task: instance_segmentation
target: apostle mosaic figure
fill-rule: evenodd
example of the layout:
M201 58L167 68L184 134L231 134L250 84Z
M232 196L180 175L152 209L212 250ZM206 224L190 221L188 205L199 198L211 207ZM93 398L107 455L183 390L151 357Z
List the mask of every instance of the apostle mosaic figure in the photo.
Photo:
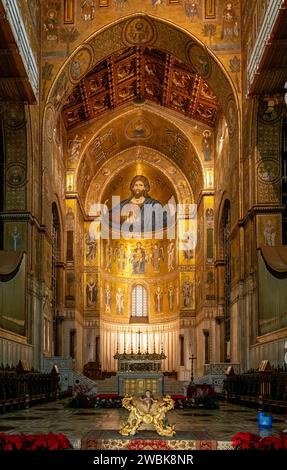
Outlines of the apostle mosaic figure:
M124 310L124 295L122 289L123 288L118 288L116 294L116 313L118 314L122 314Z
M163 307L163 296L162 291L160 286L158 286L154 295L155 305L155 309L156 313L162 313Z
M110 243L110 241L108 241L106 245L105 256L106 254L106 260L105 269L109 272L111 271L112 265L112 249Z
M187 232L185 232L183 237L182 239L183 247L183 251L184 259L190 261L193 257L193 238L191 233Z
M192 304L192 285L190 281L189 280L185 280L182 287L183 301L183 307L187 308L191 308Z
M77 133L73 139L69 141L68 154L68 159L70 163L72 163L77 160L79 156L80 150L82 144L85 139L85 137L81 137Z
M97 242L88 232L85 236L86 253L86 257L87 261L92 261L96 258L97 254Z
M89 21L93 20L94 16L95 8L94 0L83 0L80 5L81 7L81 15L83 20L85 21Z
M210 161L212 158L212 144L211 133L208 129L203 132L202 147L205 161Z
M213 228L214 220L214 210L211 208L207 208L205 215L206 217L206 221L207 227L211 228L212 226Z
M105 309L106 313L110 313L111 311L111 305L112 295L111 290L109 285L108 284L105 286L104 297L105 305Z
M87 306L89 307L96 306L97 302L98 291L98 287L96 283L93 279L90 279L86 286L86 298Z
M157 243L156 242L153 246L151 256L151 263L155 272L159 272L160 271L161 261L164 261L164 256L163 247L161 246Z
M167 248L168 256L168 272L172 271L174 268L174 260L175 250L174 243L172 242L170 242Z
M238 19L237 21L235 10L233 5L232 2L227 2L225 8L223 12L222 36L222 39L233 40L238 38L239 36L239 30Z
M67 231L73 231L75 226L75 216L71 207L68 207L68 210L66 214L66 227Z
M269 219L266 224L264 230L265 245L268 246L275 246L275 242L276 232L274 225L273 225L271 220Z
M185 0L184 3L185 12L187 17L194 18L198 16L198 0Z
M174 303L174 289L172 284L170 284L168 290L168 297L169 311L173 311Z
M53 9L50 9L47 14L47 16L43 24L45 33L46 33L46 40L49 41L57 41L58 37L59 21L57 17L57 11Z
M126 266L126 259L127 257L124 245L122 244L119 245L121 246L116 246L114 250L114 262L117 262L117 267L118 271L124 271Z
M10 241L11 250L13 251L17 251L19 248L22 242L21 235L18 230L18 227L16 226L15 225L11 233L10 237L11 243Z

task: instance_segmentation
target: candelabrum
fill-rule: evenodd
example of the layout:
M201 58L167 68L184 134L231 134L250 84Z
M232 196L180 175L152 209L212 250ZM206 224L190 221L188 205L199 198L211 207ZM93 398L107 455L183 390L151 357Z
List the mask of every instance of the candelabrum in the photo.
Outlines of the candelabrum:
M113 358L119 360L128 359L133 360L131 359L154 360L162 360L166 359L166 354L165 356L163 345L163 341L161 340L160 352L156 352L156 347L155 334L153 334L153 352L149 352L149 347L148 334L146 340L146 349L144 352L144 345L141 341L141 334L144 334L140 331L137 332L138 337L137 346L137 350L134 350L133 337L131 333L130 349L130 353L127 352L126 343L126 334L124 331L124 337L123 352L119 352L119 340L117 334L116 352Z

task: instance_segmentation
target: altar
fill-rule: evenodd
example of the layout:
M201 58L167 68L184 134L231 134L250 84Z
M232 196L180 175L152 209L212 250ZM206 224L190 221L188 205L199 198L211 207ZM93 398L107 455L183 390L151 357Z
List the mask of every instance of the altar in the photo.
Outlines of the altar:
M118 382L118 392L120 396L131 395L143 395L149 389L153 395L163 395L164 377L163 372L161 372L161 361L167 358L162 349L160 353L158 353L154 350L151 354L148 350L142 353L139 346L137 353L133 353L133 348L129 354L126 351L124 346L124 353L119 353L117 345L117 351L114 357L118 362L117 372Z
M140 395L145 394L146 390L150 390L153 395L162 395L163 391L164 377L162 372L156 373L138 372L118 372L118 387L120 396L131 395Z

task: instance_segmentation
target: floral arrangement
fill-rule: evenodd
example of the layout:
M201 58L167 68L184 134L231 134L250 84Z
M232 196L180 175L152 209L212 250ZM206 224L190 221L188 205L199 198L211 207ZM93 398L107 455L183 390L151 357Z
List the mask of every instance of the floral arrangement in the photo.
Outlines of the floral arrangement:
M38 433L40 434L22 434L24 433L14 435L10 434L0 433L0 450L58 450L71 449L72 446L69 440L62 434L56 434L52 433L46 434Z
M97 408L121 408L122 406L122 399L119 397L105 397L97 396L94 403L94 407Z
M217 409L219 408L218 403L216 399L210 399L207 397L199 401L193 398L188 398L180 399L176 398L176 399L173 398L175 402L175 408L182 409L202 408L209 409Z
M257 435L248 432L244 433L238 433L232 437L232 445L235 450L287 450L287 435L277 436L261 437Z
M207 384L190 384L187 388L187 398L185 402L180 401L176 404L175 408L182 408L203 407L209 409L216 409L219 407L217 397L214 389L211 385Z
M67 406L70 408L122 408L122 398L117 394L91 394L88 389L83 386L74 389L73 398L69 400ZM175 408L184 409L203 407L207 409L218 409L218 403L216 397L212 397L207 393L203 396L197 397L195 398L182 395L170 395L175 402Z
M67 406L71 408L120 408L122 405L122 401L118 394L89 394L89 391L83 390L76 393L69 401Z
M216 394L214 389L211 385L207 384L190 384L187 388L187 396L194 399L201 400L207 398L214 398Z

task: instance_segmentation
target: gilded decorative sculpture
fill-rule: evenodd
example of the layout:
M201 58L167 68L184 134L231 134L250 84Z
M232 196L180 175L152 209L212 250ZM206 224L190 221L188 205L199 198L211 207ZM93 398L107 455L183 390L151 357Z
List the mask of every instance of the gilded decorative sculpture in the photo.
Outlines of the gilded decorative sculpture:
M168 424L166 416L167 412L174 408L174 400L168 395L158 399L153 398L150 391L146 391L145 397L135 397L127 396L122 399L122 404L130 413L126 424L121 427L119 431L123 436L135 435L142 424L153 424L157 433L162 436L175 436L175 426Z

